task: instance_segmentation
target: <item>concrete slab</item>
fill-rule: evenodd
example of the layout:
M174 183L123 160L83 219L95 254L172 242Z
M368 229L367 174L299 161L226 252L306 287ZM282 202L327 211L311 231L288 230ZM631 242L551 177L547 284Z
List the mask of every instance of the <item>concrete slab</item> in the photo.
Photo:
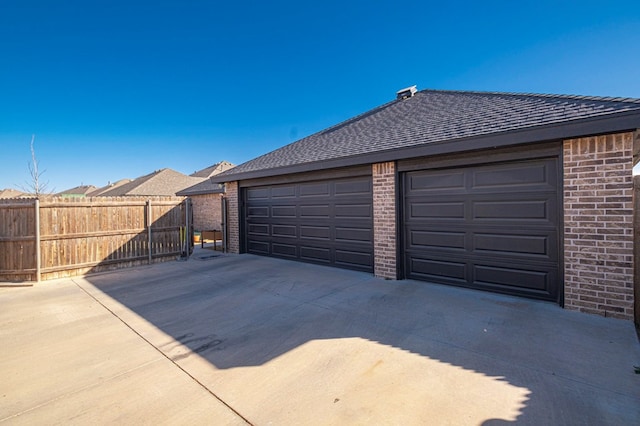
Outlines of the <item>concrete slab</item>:
M0 289L0 423L21 424L76 424L120 422L142 424L185 423L193 424L207 419L224 424L247 424L207 390L87 294L70 279L40 284L30 289Z
M209 257L209 251L198 251L188 262L175 262L41 284L33 288L0 290L0 375L8 380L0 380L0 419L11 423L56 422L195 423L236 424L246 420L253 424L503 424L640 424L640 375L634 374L633 365L640 365L640 348L632 323L566 311L552 304L413 281L383 281L368 274L247 255Z

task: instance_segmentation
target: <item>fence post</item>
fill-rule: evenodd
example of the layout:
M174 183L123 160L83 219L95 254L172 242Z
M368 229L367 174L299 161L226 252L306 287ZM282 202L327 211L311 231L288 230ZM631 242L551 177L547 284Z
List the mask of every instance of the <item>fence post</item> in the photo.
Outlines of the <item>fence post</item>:
M40 225L40 220L39 216L40 212L40 205L39 200L37 197L34 204L35 216L35 239L36 273L36 282L40 283L41 279L41 256Z
M151 221L152 217L151 212L151 201L149 198L146 203L147 215L147 222L148 244L148 261L150 265L152 262L152 246L151 225Z

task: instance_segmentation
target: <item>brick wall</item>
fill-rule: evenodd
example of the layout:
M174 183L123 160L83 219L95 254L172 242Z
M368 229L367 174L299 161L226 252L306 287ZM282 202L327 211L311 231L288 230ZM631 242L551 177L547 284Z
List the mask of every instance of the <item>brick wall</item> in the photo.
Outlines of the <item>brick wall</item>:
M640 266L640 244L636 243L640 241L640 175L636 175L634 178L634 266L634 270ZM637 327L640 331L640 273L634 273L634 300L635 304L634 311L634 321ZM640 147L640 132L636 134L636 141L635 148ZM634 155L635 161L639 158L636 150Z
M374 270L375 276L390 279L397 279L396 256L396 193L395 174L396 166L394 162L372 164L373 184L373 209L374 231L374 259L375 265Z
M619 134L564 140L563 145L564 185L564 230L565 308L625 319L633 319L633 288L634 276L633 247L633 180L632 176L634 133Z
M202 195L198 195L190 196L193 207L193 222L195 230L221 230L221 224L222 220L221 211L221 200L222 194L206 194Z
M239 189L237 181L225 183L227 203L228 210L227 214L228 230L227 238L228 242L228 251L231 253L239 253L240 248L239 210Z

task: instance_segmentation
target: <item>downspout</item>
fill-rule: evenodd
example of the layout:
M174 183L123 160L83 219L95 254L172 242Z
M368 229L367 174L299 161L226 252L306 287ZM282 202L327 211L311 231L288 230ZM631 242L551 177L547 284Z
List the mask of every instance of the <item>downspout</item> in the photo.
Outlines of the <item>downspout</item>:
M223 253L227 253L227 200L224 195L221 199L221 215L222 221L221 225L222 231L222 249Z
M148 264L152 264L153 260L152 259L152 246L151 223L152 216L151 209L151 201L149 198L146 203L146 210L147 216L146 218L147 222L148 254Z

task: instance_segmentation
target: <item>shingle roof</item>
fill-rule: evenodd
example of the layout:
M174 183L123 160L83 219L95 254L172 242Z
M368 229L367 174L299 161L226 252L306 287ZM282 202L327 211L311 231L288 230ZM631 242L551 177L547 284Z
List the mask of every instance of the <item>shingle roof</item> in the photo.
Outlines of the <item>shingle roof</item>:
M29 194L16 190L8 188L4 189L0 190L0 199L16 198L23 197Z
M173 196L178 192L195 184L202 182L204 178L196 178L185 175L171 169L165 168L138 178L130 182L101 193L100 196L125 196L129 195L148 196Z
M222 161L192 174L189 176L203 178L205 180L176 193L176 195L183 196L187 196L211 194L219 194L224 193L224 186L218 183L214 183L208 178L214 176L232 168L236 165L226 161Z
M177 192L176 195L181 196L206 195L204 194L219 194L224 193L224 185L216 183L212 183L210 179L205 179L205 180L197 184L183 190Z
M56 195L60 196L69 195L74 195L85 196L94 191L98 188L92 185L82 185L57 193Z
M217 176L215 180L220 182L373 162L395 160L420 155L432 155L429 149L447 142L447 147L440 147L438 153L454 150L475 149L474 142L491 138L495 140L483 142L487 146L505 145L580 136L624 130L640 127L640 99L581 96L459 91L422 90L406 100L395 100L353 118L247 162ZM467 148L448 143L452 142L464 142ZM501 135L501 141L494 139Z
M225 171L229 169L234 167L234 164L227 161L222 161L213 165L201 170L197 171L190 175L190 176L194 177L207 178Z
M132 181L131 179L126 179L126 178L117 181L113 183L109 183L105 186L97 189L87 194L87 196L92 197L99 196L108 191Z

